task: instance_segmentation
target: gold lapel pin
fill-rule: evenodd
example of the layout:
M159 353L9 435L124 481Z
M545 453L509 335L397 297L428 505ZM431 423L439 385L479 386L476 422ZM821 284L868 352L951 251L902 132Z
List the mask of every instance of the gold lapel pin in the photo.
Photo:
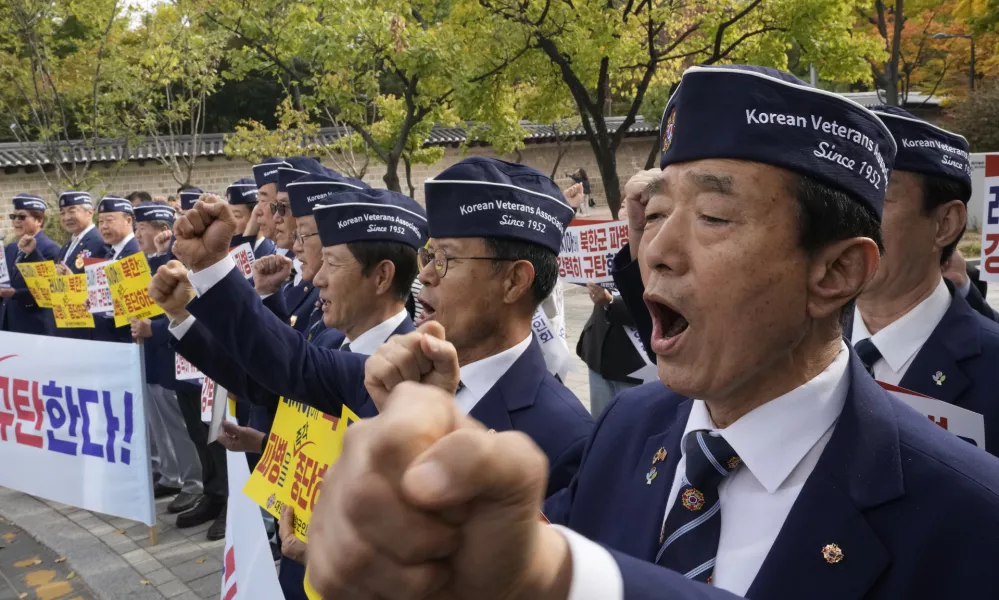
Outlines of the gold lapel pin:
M836 564L842 561L844 557L844 554L838 545L833 543L827 545L822 548L822 554L828 564Z
M658 462L665 462L667 455L667 451L661 447L653 456L652 464L654 465Z

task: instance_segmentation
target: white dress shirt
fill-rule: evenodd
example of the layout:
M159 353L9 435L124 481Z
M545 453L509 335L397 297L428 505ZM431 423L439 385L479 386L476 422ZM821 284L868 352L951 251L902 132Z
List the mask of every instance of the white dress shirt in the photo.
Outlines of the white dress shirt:
M303 278L302 273L303 262L296 256L293 260L293 267L294 273L293 282L293 286L297 287L301 282Z
M386 341L408 316L408 312L404 309L395 315L362 333L354 340L345 337L342 346L349 343L351 352L366 355L373 355L377 348Z
M131 240L134 239L134 234L130 232L123 240L116 244L112 245L113 253L112 260L116 260L122 257L120 255L125 245Z
M63 263L72 255L80 241L89 231L95 228L94 224L90 224L81 232L77 235L73 236L69 247L66 253L62 258Z
M460 368L461 383L465 386L455 395L455 402L461 412L466 415L470 413L477 404L520 357L527 350L532 340L533 332L521 342L510 348L499 353L468 364Z
M849 390L849 353L844 342L838 355L824 371L804 385L759 407L724 429L715 428L704 402L695 400L683 434L698 429L717 431L733 448L743 461L743 465L719 485L721 529L712 585L742 596L747 592L766 558L803 486L815 467L832 434ZM560 529L568 541L573 562L573 577L569 600L623 600L623 586L621 574L614 559L605 549L581 536ZM681 458L674 477L664 519L673 504L685 471L685 463Z
M855 309L851 341L854 345L861 340L869 338L882 355L881 359L874 363L874 377L879 381L894 385L898 385L919 351L942 319L950 306L952 298L942 278L933 293L900 318L872 336L864 323L860 310Z

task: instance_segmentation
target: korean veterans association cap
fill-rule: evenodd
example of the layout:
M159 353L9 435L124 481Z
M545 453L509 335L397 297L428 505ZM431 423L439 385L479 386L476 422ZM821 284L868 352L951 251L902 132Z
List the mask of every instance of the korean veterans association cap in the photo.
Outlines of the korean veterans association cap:
M270 183L277 183L278 167L287 164L283 159L277 158L266 158L259 164L254 165L252 168L254 179L258 188Z
M169 205L157 203L146 203L135 207L134 212L136 222L140 222L163 221L172 224L174 223L176 216L175 210Z
M91 197L87 192L73 191L64 191L59 198L59 209L71 206L81 205L93 209L93 201Z
M257 202L258 188L254 180L250 178L242 178L229 185L226 189L225 194L227 202L231 205L240 205L253 204Z
M287 164L279 167L277 181L277 192L287 192L287 186L305 175L311 174L333 176L339 177L338 173L327 168L322 165L315 158L298 156L285 159Z
M660 166L711 158L724 158L759 162L787 169L813 178L829 186L844 191L881 217L885 191L896 153L896 145L889 130L871 111L840 95L815 88L784 72L769 68L739 65L692 67L685 71L665 110L660 131L662 143Z
M330 204L332 196L337 193L370 189L368 185L361 181L336 174L336 176L308 174L300 177L288 185L287 190L292 215L297 218L304 216L312 215L314 206L318 204Z
M182 190L179 195L180 197L181 210L187 211L192 209L202 195L206 193L199 188L192 187Z
M472 157L461 161L424 183L430 236L436 238L480 237L512 238L538 244L558 254L564 231L574 214L558 187L549 177L531 167L487 157Z
M18 193L13 199L13 205L15 210L31 210L44 212L47 208L45 201L41 197L32 195L25 193Z
M134 216L134 210L131 202L123 198L115 196L105 196L100 202L98 209L98 214L116 212L124 213L130 216Z
M343 192L328 191L327 204L314 205L313 210L320 238L324 247L363 241L382 241L399 242L418 249L425 244L427 236L427 219L425 210L413 199L400 193L377 189L368 189Z
M971 167L969 154L970 148L968 141L962 136L938 127L920 119L898 107L883 105L877 105L870 109L879 116L892 134L898 145L898 150L894 165L895 170L911 172L934 176L939 176L955 180L962 184L966 195L960 199L967 203L972 193Z

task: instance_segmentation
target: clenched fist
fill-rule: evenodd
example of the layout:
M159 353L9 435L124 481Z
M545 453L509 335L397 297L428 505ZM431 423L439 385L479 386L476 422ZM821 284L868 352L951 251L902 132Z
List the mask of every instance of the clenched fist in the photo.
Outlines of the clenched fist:
M143 339L152 337L151 319L141 319L132 318L130 321L131 333L134 340L138 342Z
M563 195L570 206L574 209L578 209L581 205L585 198L584 196L582 183L577 183L562 191Z
M169 249L171 240L173 236L173 232L166 230L157 234L154 239L154 244L158 254L165 254Z
M254 286L259 295L263 296L276 293L284 282L289 278L293 264L293 260L281 255L275 254L259 258L253 262L253 272Z
M629 243L632 257L637 258L638 249L645 226L645 209L649 198L644 194L650 183L661 175L662 171L658 168L637 172L625 185L623 203L626 209L629 226Z
M403 381L419 382L432 385L452 395L456 392L460 378L459 364L455 348L450 342L445 341L444 327L436 321L428 321L420 326L414 333L390 336L365 363L365 386L379 410L386 404L389 394Z
M172 319L179 322L187 318L189 314L186 310L186 305L196 295L187 275L187 269L178 261L172 260L165 265L161 266L153 277L148 287L149 295L167 314Z
M230 206L218 196L211 194L204 194L194 207L177 220L174 227L175 240L172 252L193 271L198 272L220 261L228 254L230 242L234 234L236 225Z
M26 256L32 254L35 250L37 246L37 241L33 235L24 234L18 241L17 248Z

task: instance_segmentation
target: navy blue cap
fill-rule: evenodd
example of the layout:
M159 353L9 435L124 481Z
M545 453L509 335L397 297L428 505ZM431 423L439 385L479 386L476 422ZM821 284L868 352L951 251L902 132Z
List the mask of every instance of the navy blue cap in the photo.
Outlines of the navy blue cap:
M662 142L661 166L705 159L722 158L759 162L791 170L843 191L872 210L879 218L882 213L886 186L896 156L896 144L885 124L868 109L840 95L815 88L782 71L763 67L729 65L687 68L665 110L660 131Z
M134 207L134 213L136 222L165 221L171 224L174 223L176 216L176 211L168 205L159 203L147 203Z
M430 236L437 238L485 237L518 239L540 245L558 254L564 232L574 213L556 184L547 176L531 167L487 157L472 157L463 160L425 182L425 192Z
M427 213L415 200L403 194L380 189L366 189L341 192L326 191L328 204L316 204L313 209L320 238L324 248L353 242L374 241L399 242L418 249L425 244L427 237ZM312 186L311 182L302 187Z
M898 143L898 151L894 164L894 170L910 172L953 179L962 184L966 195L960 199L967 203L972 195L972 173L969 154L970 148L968 141L961 135L948 131L917 118L901 108L885 105L876 105L870 109L880 117Z
M279 167L277 181L277 192L287 192L287 186L307 174L322 175L337 177L341 176L337 172L327 168L320 164L318 160L308 157L297 156L286 159L287 164Z
M59 195L59 207L60 209L71 206L81 205L93 209L93 201L89 193L80 191L66 191Z
M249 178L242 178L227 186L225 193L227 202L231 205L243 205L257 203L258 189L255 179Z
M32 210L44 212L47 208L45 201L41 197L32 195L25 193L18 193L13 199L13 205L15 210Z
M266 158L259 164L254 165L252 168L254 179L258 188L270 183L277 183L278 167L287 164L282 158Z
M187 211L192 209L202 195L206 193L199 188L194 188L193 187L181 191L179 195L180 199L181 209Z
M131 202L123 198L115 196L105 196L100 202L98 208L98 213L100 214L114 212L119 212L124 213L130 216L134 216L134 210Z
M325 205L332 203L331 197L335 194L345 192L372 189L362 181L340 175L334 176L310 174L306 174L286 186L292 215L296 218L313 214L314 205Z

